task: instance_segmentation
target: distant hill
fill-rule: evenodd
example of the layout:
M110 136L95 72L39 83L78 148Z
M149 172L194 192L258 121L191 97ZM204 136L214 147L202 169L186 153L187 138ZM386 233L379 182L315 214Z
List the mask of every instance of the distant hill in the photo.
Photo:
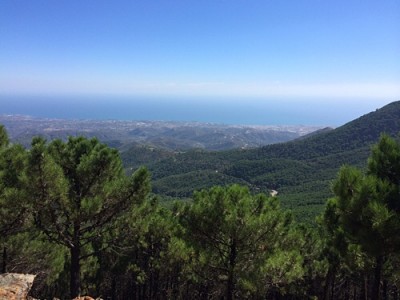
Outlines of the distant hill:
M149 146L151 148L160 148L166 150L184 150L196 148L210 150L224 150L238 148L252 148L292 140L321 128L320 126L261 126L239 125L225 125L209 123L189 122L146 121L86 120L76 120L46 119L15 115L0 115L0 124L4 124L12 140L28 147L33 136L39 135L49 140L56 138L66 139L70 135L82 135L88 137L97 137L103 142L122 151L126 151L139 145Z
M400 130L400 100L387 105L382 108L363 116L340 127L322 134L313 135L303 140L286 143L284 147L280 145L273 145L262 148L266 155L283 158L309 159L315 156L319 157L361 148L376 142L382 132L392 135L397 135Z
M348 164L364 167L370 152L371 145L377 142L382 131L395 137L400 131L400 101L397 101L346 124L334 130L323 130L307 137L289 142L271 145L254 149L211 152L196 150L176 153L168 157L146 163L153 175L153 188L158 194L176 197L190 197L193 190L204 188L217 184L224 184L237 183L245 184L255 191L268 192L273 189L277 190L284 206L292 208L300 218L310 219L320 212L327 198L331 196L330 184L341 165ZM127 156L123 153L123 157L128 166Z

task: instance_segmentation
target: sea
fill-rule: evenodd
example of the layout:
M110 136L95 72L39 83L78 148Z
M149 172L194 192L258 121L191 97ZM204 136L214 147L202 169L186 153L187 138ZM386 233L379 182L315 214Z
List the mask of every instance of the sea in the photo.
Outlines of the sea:
M373 100L353 99L287 99L235 98L210 97L206 98L194 97L147 97L109 96L99 95L95 96L79 95L68 96L52 95L0 95L0 115L26 115L43 118L91 120L138 120L196 122L245 125L317 125L337 127L381 107L391 101L377 99Z

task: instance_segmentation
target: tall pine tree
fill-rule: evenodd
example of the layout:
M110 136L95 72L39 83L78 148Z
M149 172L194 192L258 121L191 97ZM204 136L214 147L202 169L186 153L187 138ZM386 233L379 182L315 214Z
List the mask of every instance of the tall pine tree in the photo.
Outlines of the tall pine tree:
M343 233L348 242L360 246L362 251L368 255L374 262L371 299L381 299L382 294L381 289L382 277L384 273L385 264L400 252L400 238L398 234L400 226L400 143L384 134L377 145L373 147L366 174L355 168L347 166L342 167L333 185L333 189L336 197L330 201L325 214L325 221L328 227L330 220L335 220L337 231ZM337 238L338 234L332 237Z
M47 237L51 241L69 249L70 257L70 296L74 298L80 294L80 286L81 264L82 260L95 254L93 243L102 243L104 249L113 241L104 239L105 234L116 219L131 209L133 204L140 202L144 199L149 191L149 175L145 169L140 169L130 177L125 176L120 159L116 150L111 149L96 139L88 139L81 137L70 137L66 143L56 139L49 144L40 138L35 138L32 142L32 148L29 152L27 174L29 181L28 191L32 202L34 223Z
M298 250L290 246L295 244L293 236L291 215L280 210L278 198L269 198L263 194L252 195L247 188L234 185L227 188L218 187L194 193L194 203L184 205L178 213L184 232L183 237L189 247L188 251L193 254L194 263L192 271L194 279L202 283L207 294L219 295L225 299L244 298L252 296L265 297L266 288L279 287L279 282L289 282L303 276L302 258Z

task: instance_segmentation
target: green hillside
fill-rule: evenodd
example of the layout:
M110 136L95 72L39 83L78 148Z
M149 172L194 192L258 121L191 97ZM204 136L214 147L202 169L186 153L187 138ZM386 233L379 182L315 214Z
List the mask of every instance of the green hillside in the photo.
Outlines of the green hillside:
M140 162L148 166L152 174L154 191L161 195L186 198L191 196L194 190L210 187L216 184L227 184L236 183L245 184L255 191L267 192L272 189L277 190L283 205L292 209L302 219L310 219L320 212L327 198L331 196L330 183L337 173L338 169L344 164L349 164L363 167L369 154L371 145L376 142L383 131L395 137L400 131L400 102L399 100L333 130L322 131L306 138L285 143L271 145L260 148L248 150L238 150L211 152L196 150L171 154L155 160L154 153L147 152L150 160L146 160L142 149ZM130 168L130 157L135 156L135 151L122 154L126 166Z

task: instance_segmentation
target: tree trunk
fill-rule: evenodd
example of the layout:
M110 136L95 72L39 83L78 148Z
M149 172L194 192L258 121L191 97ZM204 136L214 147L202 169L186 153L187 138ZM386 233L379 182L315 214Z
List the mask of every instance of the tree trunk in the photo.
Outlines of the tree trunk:
M2 268L2 272L0 273L7 273L7 248L8 247L4 246L3 251L3 255L2 259L3 261Z
M333 276L332 280L331 289L330 298L328 299L336 299L334 298L335 296L335 282L336 284L335 280L335 276Z
M382 295L382 299L384 300L388 300L388 285L387 280L383 280Z
M336 272L334 267L330 267L327 274L325 282L324 291L324 300L329 300L330 298L330 291L333 287L333 282L335 275Z
M111 289L111 300L115 300L117 299L116 288L116 281L115 276L112 276Z
M80 238L80 225L79 220L74 221L73 235L72 239L73 243L70 249L71 260L70 271L70 294L71 298L74 298L80 296L80 282L81 284L80 275Z
M398 300L398 290L396 286L394 284L393 290L394 288L393 295L393 300Z
M383 256L378 256L376 259L376 265L374 271L374 279L372 292L371 299L378 300L380 299L380 286L381 278L383 263L384 261Z
M227 300L231 300L233 299L234 287L235 284L234 279L234 270L236 263L237 252L236 245L236 241L234 237L231 242L230 248L229 263L228 277L226 294L226 298Z
M350 298L350 293L349 295L350 289L351 288L349 283L349 279L346 279L344 286L344 300L349 300Z
M70 295L72 299L80 295L80 247L79 242L74 245L74 247L70 248L71 259L70 274Z
M362 285L360 299L364 300L368 300L368 277L366 276L364 276L363 284Z

